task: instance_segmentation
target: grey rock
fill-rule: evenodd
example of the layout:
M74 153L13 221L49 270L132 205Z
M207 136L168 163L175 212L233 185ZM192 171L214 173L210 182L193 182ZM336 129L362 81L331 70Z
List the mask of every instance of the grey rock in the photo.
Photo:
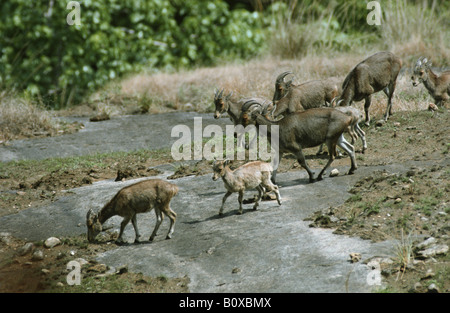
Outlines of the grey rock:
M7 245L8 247L11 244L12 238L11 234L8 232L0 232L0 242L1 242Z
M439 289L435 283L433 283L429 285L428 288L428 293L438 293L440 292Z
M333 169L330 173L330 177L335 177L339 175L339 170L337 169Z
M427 249L420 251L417 252L417 255L424 258L428 258L432 257L436 255L445 254L448 252L449 248L448 246L444 244L439 244L441 245L434 245L430 247Z
M416 248L419 249L423 249L431 245L432 244L436 243L436 238L432 237L429 238L422 242L416 245Z
M34 246L34 244L30 242L28 242L18 249L17 252L19 256L23 256L29 253L33 250Z
M44 246L49 249L54 247L60 244L61 244L61 240L55 237L51 237L47 239L46 239L44 243Z
M44 259L44 254L42 250L40 249L38 249L34 251L31 258L32 261L40 261Z
M362 256L361 255L360 253L350 253L350 259L351 263L355 263L360 261Z

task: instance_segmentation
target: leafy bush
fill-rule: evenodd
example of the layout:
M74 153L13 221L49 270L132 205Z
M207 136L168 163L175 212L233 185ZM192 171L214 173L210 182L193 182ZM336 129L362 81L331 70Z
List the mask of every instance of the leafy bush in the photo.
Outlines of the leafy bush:
M85 94L94 90L108 81L124 74L144 68L153 68L189 66L200 64L212 64L219 58L245 58L256 54L264 41L262 22L258 13L252 13L241 9L230 11L227 4L221 0L204 1L200 0L183 1L179 0L79 0L81 25L67 25L67 15L73 11L66 8L68 1L58 0L51 1L7 0L0 3L0 87L24 92L41 97L45 103L54 108L58 108L72 102L79 101Z

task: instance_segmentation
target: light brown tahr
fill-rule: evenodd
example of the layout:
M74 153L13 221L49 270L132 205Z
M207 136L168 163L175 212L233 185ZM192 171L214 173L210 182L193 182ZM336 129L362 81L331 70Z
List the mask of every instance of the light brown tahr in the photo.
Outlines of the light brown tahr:
M148 212L154 209L156 216L156 224L149 240L153 241L162 222L164 213L170 220L170 227L166 239L170 239L172 236L176 219L176 213L171 210L170 205L171 199L177 194L179 189L176 185L160 179L150 179L122 188L96 215L91 208L86 215L86 222L88 231L87 236L89 242L94 242L96 237L103 229L103 224L110 218L117 215L123 217L120 228L120 232L116 242L123 243L122 235L127 224L131 221L135 231L135 242L140 242L140 236L137 225L136 214Z
M276 195L277 200L279 205L281 205L281 198L278 187L271 182L271 175L273 170L272 166L268 163L260 161L253 161L240 166L234 170L231 169L229 159L224 161L215 161L213 165L213 180L215 181L222 178L227 191L222 200L222 204L219 211L219 215L223 214L224 205L227 198L233 193L239 193L238 199L239 203L239 214L242 214L243 210L242 203L245 190L253 189L256 188L258 192L258 197L253 208L255 211L258 207L262 196L265 191L273 191Z
M439 74L434 73L431 67L432 64L425 57L420 57L417 61L414 67L411 79L414 87L418 86L422 82L432 97L434 98L435 104L439 106L449 102L450 98L450 71L446 71Z

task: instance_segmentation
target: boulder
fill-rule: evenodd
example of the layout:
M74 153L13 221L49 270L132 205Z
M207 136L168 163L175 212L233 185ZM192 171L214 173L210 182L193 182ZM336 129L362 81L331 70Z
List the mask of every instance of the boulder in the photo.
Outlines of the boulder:
M46 239L44 243L44 246L49 249L54 247L60 244L61 244L61 240L55 237L51 237L47 239Z

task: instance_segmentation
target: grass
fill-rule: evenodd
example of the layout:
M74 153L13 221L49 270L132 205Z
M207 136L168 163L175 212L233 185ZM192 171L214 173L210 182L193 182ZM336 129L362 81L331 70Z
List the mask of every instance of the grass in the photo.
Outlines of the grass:
M31 100L19 97L15 94L3 91L4 92L0 92L0 143L15 139L26 137L31 137L42 134L43 135L52 135L58 132L61 126L54 118L51 112L47 111Z
M157 162L159 160L166 162L172 159L169 149L162 149L153 151L149 150L141 150L129 152L122 152L100 153L92 155L61 158L51 158L43 160L30 160L14 161L6 163L0 163L0 171L3 176L15 179L19 181L34 176L36 172L42 175L49 174L55 172L60 172L78 170L83 170L88 171L94 168L104 169L109 168L114 164L131 163L142 163L150 159Z
M433 196L427 196L420 198L417 204L415 204L415 209L421 212L427 216L430 216L432 213L432 211L437 204L439 204L440 201Z
M343 79L357 62L380 50L375 48L362 53L349 52L330 55L311 55L305 58L288 60L271 56L258 58L245 63L238 62L221 65L211 68L200 68L172 73L137 73L105 87L102 91L92 95L89 101L96 102L102 99L100 94L104 92L109 93L111 105L115 103L120 107L127 106L138 106L141 112L158 113L176 111L193 111L203 113L212 113L214 109L213 100L215 90L224 88L226 93L233 91L234 100L245 97L258 97L272 99L276 77L282 72L291 70L294 74L293 79L294 83L299 84L306 81L334 76ZM432 99L423 86L413 88L409 78L409 74L405 71L398 78L394 101L393 111L407 111L426 110ZM372 116L381 116L385 111L387 100L386 96L380 92L373 96L372 104L370 109ZM357 102L356 106L363 110L363 102ZM121 88L116 88L118 83Z
M448 21L450 17L450 13L438 0L417 2L414 6L410 1L404 0L398 1L389 1L383 4L384 8L384 18L381 29L381 35L382 41L386 43L386 47L402 57L407 66L411 66L417 59L417 55L423 55L434 61L435 65L447 66L450 58L450 52L448 44L450 40L448 29Z
M341 30L349 31L347 25L335 25L336 17L352 22L352 7L360 5L352 0L343 7L333 2L327 4L318 0L311 0L309 4L296 1L288 1L286 11L274 12L273 23L268 31L269 50L261 52L260 56L250 61L237 60L212 67L202 67L172 71L157 71L149 69L112 81L89 97L85 101L98 111L113 116L130 111L123 108L133 108L132 112L150 114L174 111L191 111L207 113L213 112L213 96L216 89L223 88L228 92L233 91L234 99L256 96L272 100L275 79L281 72L290 71L294 72L293 81L297 83L334 76L343 79L356 63L379 50L390 50L404 60L404 67L409 68L419 56L427 56L437 67L448 66L450 55L448 24L449 12L444 5L435 0L413 4L406 0L382 3L383 17L382 24L367 33L368 38L358 38L362 34L345 33ZM65 130L59 121L53 118L53 113L41 108L38 103L3 92L0 96L0 142L43 134L53 135ZM413 88L407 70L398 77L394 100L393 111L410 111L425 110L432 99L423 85ZM371 116L380 116L384 113L387 99L381 92L372 97ZM355 105L362 109L362 102ZM317 9L320 14L312 14ZM448 146L443 153L448 153Z
M403 271L404 272L413 259L413 246L412 233L405 237L402 229L401 233L401 237L399 242L396 248L396 261L399 265L402 272Z

